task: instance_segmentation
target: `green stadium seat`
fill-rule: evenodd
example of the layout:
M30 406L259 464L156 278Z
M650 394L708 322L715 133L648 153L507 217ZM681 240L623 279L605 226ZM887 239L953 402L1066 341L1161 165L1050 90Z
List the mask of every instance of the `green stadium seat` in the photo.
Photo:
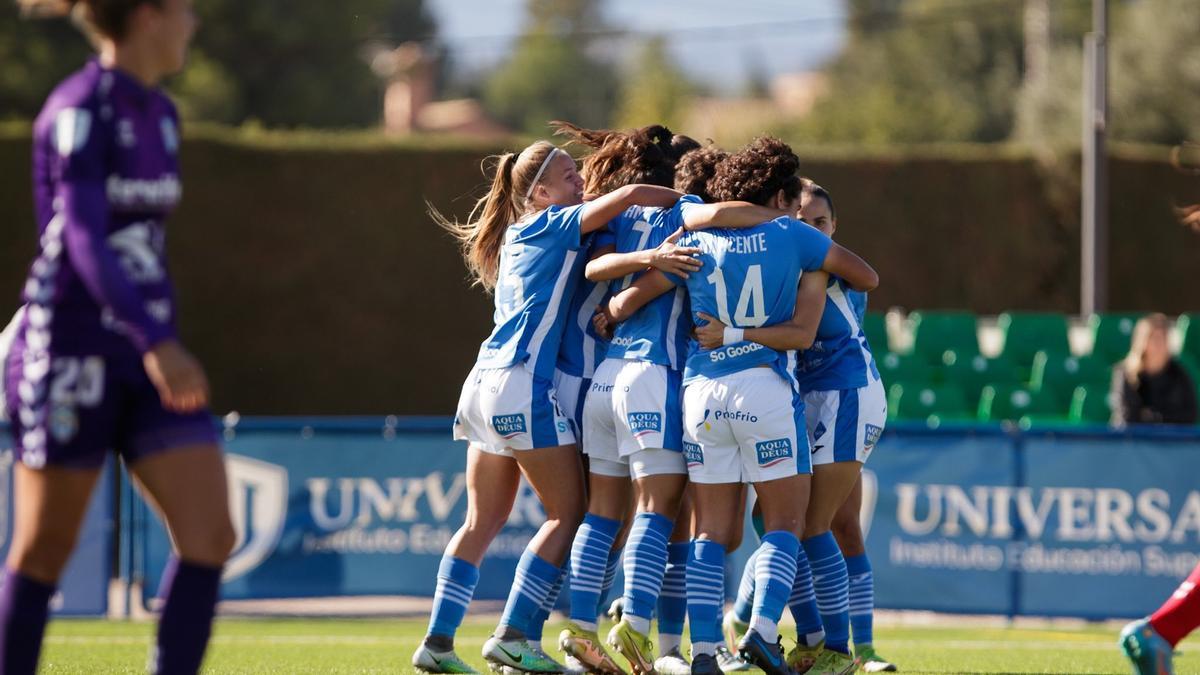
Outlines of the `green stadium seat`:
M969 419L968 407L961 391L956 387L948 385L893 384L889 390L888 411L889 420L921 420L928 421L933 415L941 421Z
M976 316L966 312L918 311L910 314L913 334L913 342L912 353L921 356L930 364L940 364L944 351L951 350L965 354L979 354L979 348L976 321Z
M867 312L864 317L863 328L869 346L873 353L885 354L891 351L887 329L885 314L878 312Z
M897 383L910 383L927 384L935 381L935 370L922 358L912 355L889 352L875 359L885 386L889 386Z
M993 384L985 387L981 394L977 415L979 421L1019 420L1025 416L1052 416L1061 414L1063 409L1048 392L1038 392L1021 385L1003 384Z
M1196 362L1200 363L1200 313L1181 314L1177 321L1176 326L1182 337L1180 353L1188 355Z
M1197 398L1200 399L1200 359L1189 354L1180 354L1178 358L1184 368L1192 379L1197 391Z
M1003 343L1000 355L1023 368L1030 368L1037 352L1044 351L1066 355L1070 354L1067 319L1064 315L1052 313L1037 313L1007 312L1000 315L998 323Z
M1089 425L1106 424L1111 420L1111 412L1108 401L1109 388L1097 386L1079 386L1074 390L1069 412L1069 419L1072 423Z
M1094 356L1079 357L1043 351L1039 351L1034 359L1029 382L1031 389L1037 391L1047 391L1063 404L1067 404L1071 399L1076 387L1082 385L1107 387L1112 379L1112 366L1104 359Z
M1092 356L1111 364L1125 357L1129 350L1133 329L1138 319L1144 315L1137 313L1123 313L1121 314L1093 314L1089 320L1089 326L1093 339Z
M970 410L976 409L983 387L992 383L1018 384L1022 382L1020 369L1003 358L988 358L979 354L961 353L951 350L946 350L943 355L942 380L948 384L957 385L963 392Z

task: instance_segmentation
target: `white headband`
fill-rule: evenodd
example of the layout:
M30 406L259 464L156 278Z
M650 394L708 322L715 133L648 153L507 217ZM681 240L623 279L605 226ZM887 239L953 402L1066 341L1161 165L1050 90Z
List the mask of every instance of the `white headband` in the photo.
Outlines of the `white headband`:
M525 197L526 202L531 196L534 188L548 166L551 160L555 157L557 153L561 152L560 148L555 147L546 156L527 190Z

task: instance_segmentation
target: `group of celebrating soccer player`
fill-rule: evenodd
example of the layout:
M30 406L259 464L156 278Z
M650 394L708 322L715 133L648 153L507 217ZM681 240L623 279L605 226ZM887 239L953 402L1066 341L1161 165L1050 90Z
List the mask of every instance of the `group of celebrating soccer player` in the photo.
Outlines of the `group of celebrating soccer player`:
M758 668L773 674L896 670L871 647L872 581L858 520L861 469L887 419L884 391L861 325L867 295L879 279L867 263L829 238L837 225L833 199L821 186L800 177L797 155L781 140L765 136L730 154L657 125L629 131L591 130L555 121L556 131L587 150L580 171L569 153L544 140L498 158L489 190L465 225L433 215L459 239L474 279L495 295L495 325L461 391L454 437L468 441L468 514L443 556L428 634L412 658L416 667L431 672L474 672L454 651L453 637L469 606L487 545L507 520L522 474L545 505L547 520L522 554L500 624L482 649L492 668L506 671L623 673L610 649L622 654L633 673L719 673ZM734 611L723 617L725 556L740 544L750 485L760 544L748 562ZM565 665L541 647L543 624L569 579L570 620L558 639ZM621 561L625 585L606 639L599 638L598 619ZM789 604L798 625L797 645L784 656L777 622ZM685 619L690 624L691 662L680 648ZM855 654L848 645L853 606ZM658 652L649 635L658 618Z
M756 666L770 674L896 670L872 648L873 581L859 525L862 466L880 436L887 413L882 384L861 326L867 295L879 280L867 263L830 240L838 222L831 194L798 174L799 160L783 141L764 137L731 154L655 125L625 132L588 130L560 121L555 129L588 150L580 171L570 154L545 140L498 158L489 192L465 225L433 215L460 240L473 277L495 295L495 325L462 389L454 429L468 444L466 520L443 554L428 633L413 656L414 666L433 673L475 672L454 653L454 636L470 604L483 555L508 518L522 477L534 488L548 517L521 557L500 624L482 650L491 667L505 672L623 672L609 649L620 652L635 673L732 672ZM114 448L170 532L174 552L159 588L163 604L149 670L163 675L197 673L210 635L223 565L234 542L222 455L209 411L205 372L177 340L174 295L165 260L165 221L180 199L178 115L158 84L182 67L196 24L190 0L18 0L30 14L76 16L100 54L54 89L34 125L34 189L39 238L19 313L0 343L0 390L15 442L13 535L0 592L0 674L34 674L50 605L107 454ZM1120 643L1140 673L1170 673L1171 648L1200 622L1200 567L1153 617L1128 625ZM759 544L746 567L733 611L723 617L725 557L741 543L745 511L751 501ZM558 641L565 665L541 647L543 625L569 578L570 618ZM621 562L626 584L610 611L617 623L602 642L597 622ZM784 655L777 626L786 605L797 622L796 646ZM680 648L685 621L690 624L691 663ZM658 619L658 656L649 634Z

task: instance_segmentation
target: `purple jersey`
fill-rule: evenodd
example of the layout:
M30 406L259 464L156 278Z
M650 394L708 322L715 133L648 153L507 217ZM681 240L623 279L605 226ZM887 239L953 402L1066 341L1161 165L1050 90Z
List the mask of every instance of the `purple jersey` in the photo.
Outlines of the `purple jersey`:
M54 352L114 355L145 352L156 343L175 336L174 297L166 266L164 221L181 198L177 153L179 145L178 118L172 102L159 91L147 89L123 72L107 69L94 60L55 88L34 124L33 185L40 249L25 286L24 299L30 308L26 320L26 343L42 344Z
M101 466L107 453L117 449L129 463L152 453L188 445L216 443L215 431L207 409L185 414L165 410L142 365L142 354L158 343L175 337L174 296L164 256L164 221L181 197L177 156L179 137L176 111L165 95L93 60L55 89L35 122L33 168L39 250L24 289L26 309L4 369L6 400L20 461L35 469L48 464L92 468Z

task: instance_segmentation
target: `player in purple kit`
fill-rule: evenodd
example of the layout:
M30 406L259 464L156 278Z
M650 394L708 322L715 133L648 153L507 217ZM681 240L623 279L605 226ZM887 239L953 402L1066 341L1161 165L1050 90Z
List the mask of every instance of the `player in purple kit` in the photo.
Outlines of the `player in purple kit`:
M39 247L23 292L27 307L5 365L6 401L16 447L14 529L0 601L0 672L12 675L35 672L50 599L70 553L107 454L117 450L143 494L167 524L175 548L161 586L163 608L150 669L157 673L197 673L208 641L223 566L235 538L228 511L223 457L207 407L208 385L200 364L177 342L173 291L164 256L164 222L180 199L178 118L173 104L156 88L162 78L180 70L197 23L189 0L91 0L80 2L21 0L27 14L38 16L72 14L85 28L100 54L53 90L35 123L33 171Z

